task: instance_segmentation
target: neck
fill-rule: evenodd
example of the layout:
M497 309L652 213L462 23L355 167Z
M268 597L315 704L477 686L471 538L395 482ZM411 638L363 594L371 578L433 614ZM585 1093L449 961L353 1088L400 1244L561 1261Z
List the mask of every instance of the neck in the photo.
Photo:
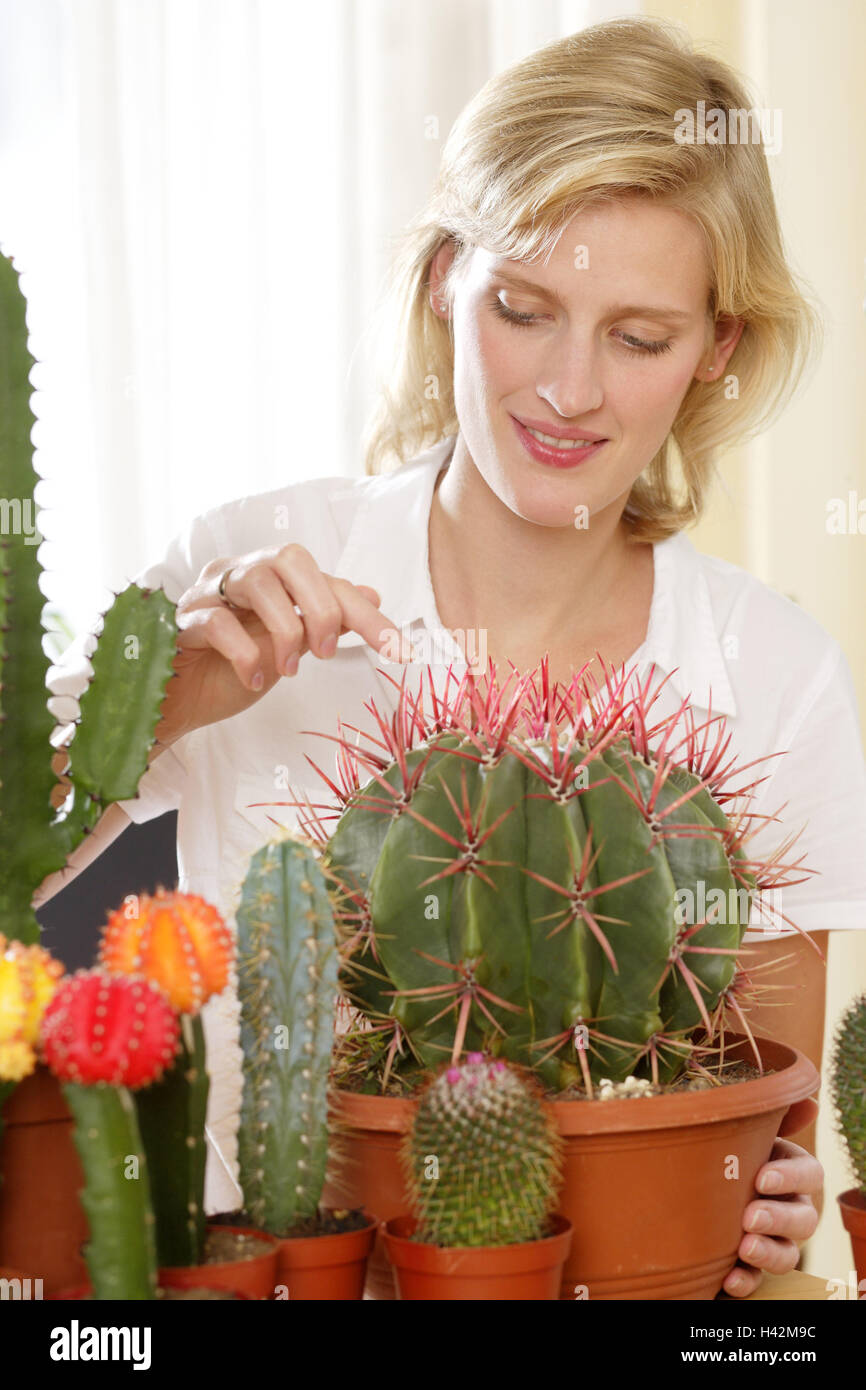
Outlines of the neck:
M589 528L541 526L514 514L491 490L475 466L459 433L450 463L437 480L430 513L430 572L440 616L447 627L486 628L493 633L508 632L512 641L558 646L568 634L594 632L602 627L615 609L617 583L624 573L631 549L621 517L626 495L592 517Z

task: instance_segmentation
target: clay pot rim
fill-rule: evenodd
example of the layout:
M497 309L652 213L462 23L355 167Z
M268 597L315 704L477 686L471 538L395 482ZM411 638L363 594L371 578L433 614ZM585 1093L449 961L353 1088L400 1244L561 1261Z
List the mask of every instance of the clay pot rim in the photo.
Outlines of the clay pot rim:
M259 1261L275 1259L280 1239L267 1232L244 1226L230 1226L208 1223L207 1230L227 1231L232 1233L248 1235L260 1240L265 1248L260 1252L246 1259L235 1259L196 1265L168 1266L160 1266L158 1272L159 1278L165 1273L170 1275L178 1271L186 1271L192 1269L224 1270L238 1267L243 1269Z
M571 1244L573 1233L572 1223L559 1212L550 1218L555 1229L548 1235L535 1240L495 1246L456 1246L446 1247L410 1240L409 1235L418 1227L415 1218L407 1214L391 1218L384 1223L383 1235L391 1263L406 1268L444 1275L456 1276L510 1274L564 1262Z
M840 1207L843 1222L848 1230L854 1229L866 1235L866 1191L856 1186L836 1196Z
M821 1082L815 1064L795 1047L760 1037L754 1038L764 1063L776 1068L773 1074L706 1090L615 1101L546 1099L563 1135L661 1129L733 1119L786 1107L815 1094ZM337 1123L376 1131L406 1133L410 1128L417 1101L407 1097L385 1097L335 1089L334 1094L334 1117ZM729 1033L726 1037L726 1055L754 1057L747 1036Z
M83 1299L93 1291L90 1282L81 1285L71 1286L45 1295L45 1301L75 1301ZM231 1290L237 1300L252 1301L248 1294L241 1290ZM174 1287L170 1285L157 1285L161 1287ZM210 1286L197 1286L205 1289Z
M377 1230L380 1224L379 1219L362 1208L363 1214L367 1219L365 1225L341 1231L308 1236L274 1236L280 1246L298 1247L307 1244L333 1249L336 1242L345 1241L350 1237L364 1237L371 1231ZM330 1212L343 1208L326 1207L321 1209Z

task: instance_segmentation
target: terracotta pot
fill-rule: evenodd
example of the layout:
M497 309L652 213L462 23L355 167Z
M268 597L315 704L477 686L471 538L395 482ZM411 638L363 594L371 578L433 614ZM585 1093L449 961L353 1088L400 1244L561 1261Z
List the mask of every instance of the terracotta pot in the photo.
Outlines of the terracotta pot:
M367 1297L379 1300L393 1300L396 1296L393 1272L384 1247L381 1227L388 1219L404 1214L409 1206L398 1156L400 1141L411 1125L417 1102L405 1099L337 1092L332 1099L331 1121L341 1134L338 1140L339 1160L335 1167L337 1175L324 1185L322 1202L331 1207L360 1207L378 1217L380 1225L367 1264L367 1273L364 1291Z
M562 1216L552 1217L553 1234L536 1241L485 1247L444 1247L416 1242L409 1238L418 1224L410 1216L392 1218L386 1223L383 1234L386 1250L393 1267L399 1299L410 1301L469 1301L510 1300L531 1301L558 1300L563 1267L572 1238L572 1224Z
M290 1301L339 1301L362 1300L368 1257L377 1234L378 1223L375 1217L369 1217L367 1225L360 1229L320 1236L280 1239L277 1260L276 1285L285 1287Z
M850 1236L856 1273L861 1296L866 1296L866 1193L856 1187L838 1196L842 1220Z
M796 1049L758 1038L762 1063L776 1073L743 1083L640 1100L548 1102L566 1141L564 1180L557 1207L575 1228L571 1249L563 1271L561 1298L710 1300L717 1295L742 1238L742 1213L753 1195L755 1174L768 1158L787 1108L817 1092L820 1077L812 1063ZM344 1205L363 1205L385 1222L409 1207L398 1158L399 1141L411 1124L415 1101L337 1093L333 1114L342 1131L340 1149L343 1165L339 1188L332 1191ZM394 1297L375 1249L368 1265L367 1294L376 1298ZM728 1035L725 1054L728 1059L754 1060L748 1040Z
M88 1236L88 1223L78 1195L85 1182L73 1136L74 1124L59 1083L45 1067L39 1064L33 1073L18 1084L5 1103L0 1124L0 1264L19 1268L32 1278L42 1278L44 1293L79 1283L88 1276L80 1251Z
M739 1084L651 1098L588 1102L552 1101L551 1108L566 1139L565 1173L558 1206L574 1223L575 1235L563 1275L562 1298L708 1300L717 1296L743 1237L742 1214L753 1195L756 1172L767 1161L782 1120L791 1105L815 1093L820 1079L811 1061L795 1049L758 1038L762 1063L775 1073ZM755 1060L747 1040L727 1037L725 1059Z
M245 1294L252 1299L272 1299L277 1281L278 1238L250 1228L209 1224L207 1229L245 1234L256 1237L262 1243L262 1253L252 1258L184 1267L164 1267L159 1270L159 1283L164 1287L204 1287L225 1289Z

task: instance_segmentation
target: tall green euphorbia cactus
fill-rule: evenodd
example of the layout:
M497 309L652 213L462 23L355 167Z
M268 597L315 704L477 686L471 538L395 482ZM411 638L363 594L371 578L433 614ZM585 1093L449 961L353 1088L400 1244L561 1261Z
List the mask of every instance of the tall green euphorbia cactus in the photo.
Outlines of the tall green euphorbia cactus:
M0 767L0 929L9 939L37 942L40 929L31 905L34 892L47 875L61 868L110 803L134 797L147 763L176 649L175 607L162 592L128 586L106 614L98 645L91 659L94 675L81 700L78 726L69 749L72 802L57 814L50 801L56 778L51 765L53 750L49 740L55 724L47 706L46 676L49 662L43 650L41 613L45 600L39 588L40 567L33 495L38 478L33 468L31 434L34 423L29 376L35 362L28 348L26 306L12 261L0 255Z

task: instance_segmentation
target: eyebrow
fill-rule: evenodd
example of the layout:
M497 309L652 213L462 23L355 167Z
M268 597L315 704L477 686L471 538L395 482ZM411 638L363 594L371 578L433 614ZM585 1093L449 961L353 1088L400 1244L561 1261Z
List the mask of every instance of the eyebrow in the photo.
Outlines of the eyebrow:
M688 321L692 316L688 313L671 307L628 304L609 305L608 314L614 316L646 316L676 322ZM555 302L565 309L565 302L555 290L548 288L508 271L492 269L490 273L492 277L521 288L529 289Z

